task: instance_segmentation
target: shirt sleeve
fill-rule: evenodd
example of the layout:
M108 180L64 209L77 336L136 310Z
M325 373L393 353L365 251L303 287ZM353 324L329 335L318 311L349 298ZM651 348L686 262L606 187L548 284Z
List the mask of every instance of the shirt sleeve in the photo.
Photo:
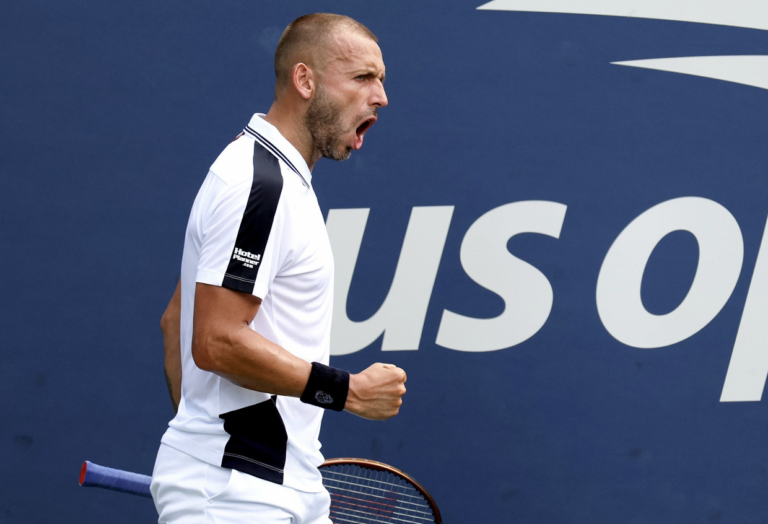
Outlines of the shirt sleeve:
M284 228L284 207L281 203L283 180L277 160L271 154L264 161L267 165L256 171L252 181L244 182L222 188L201 228L202 232L196 282L219 286L265 298L277 273L282 264L282 232Z

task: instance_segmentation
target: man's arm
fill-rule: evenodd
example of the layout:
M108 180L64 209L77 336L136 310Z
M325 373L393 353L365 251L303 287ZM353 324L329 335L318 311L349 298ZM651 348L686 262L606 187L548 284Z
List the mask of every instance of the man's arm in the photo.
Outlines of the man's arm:
M196 287L192 352L196 365L202 369L215 373L242 387L266 393L297 397L302 395L310 376L311 364L295 356L281 347L271 342L248 327L261 306L261 299L252 295L214 286L198 283ZM350 375L349 391L344 409L365 418L382 420L397 415L405 389L406 373L395 366L387 364L375 364L359 374Z
M165 361L164 368L166 380L174 412L177 412L181 396L181 379L182 375L180 345L181 283L180 279L174 293L161 319L161 328L163 335L163 339L165 355Z

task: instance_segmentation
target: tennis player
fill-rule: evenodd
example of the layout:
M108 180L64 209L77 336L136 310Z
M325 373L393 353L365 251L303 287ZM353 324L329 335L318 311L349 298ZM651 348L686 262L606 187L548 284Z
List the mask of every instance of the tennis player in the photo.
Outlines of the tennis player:
M406 374L394 365L375 364L356 375L328 366L334 268L330 243L312 185L312 168L321 157L344 160L361 147L367 130L377 121L378 109L388 105L384 87L385 68L376 38L365 26L347 17L329 14L311 14L295 20L283 33L275 54L276 99L266 115L256 113L239 136L214 161L194 202L186 231L180 281L162 321L166 356L166 375L177 412L160 444L151 489L161 524L254 523L329 524L330 499L317 468L323 461L318 438L324 409L345 410L368 419L386 419L397 414L405 391Z

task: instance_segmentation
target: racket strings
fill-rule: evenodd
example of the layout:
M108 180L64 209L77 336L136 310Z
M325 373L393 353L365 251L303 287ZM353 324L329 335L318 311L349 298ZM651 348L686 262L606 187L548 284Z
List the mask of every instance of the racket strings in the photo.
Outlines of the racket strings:
M401 522L410 524L421 523L434 523L434 518L430 517L429 518L412 515L407 515L400 513L395 513L391 516L377 516L363 511L347 510L336 508L332 509L330 516L335 523L338 517L343 517L365 519L359 522L360 524L379 523L391 524L393 522Z
M364 492L354 491L371 497L390 498L394 495L404 504L413 504L428 508L428 504L421 493L408 483L386 472L373 472L381 476L389 476L393 479L402 481L397 483L387 481L382 478L372 478L371 474L367 472L364 475L323 471L324 483L333 482L335 487L341 490L344 489L342 485L370 490ZM404 500L403 496L411 500ZM374 492L381 492L378 494Z
M331 478L336 479L346 477L353 480L350 482L356 485L360 485L361 479L367 482L374 482L378 484L392 486L398 488L402 488L404 484L395 483L380 479L378 480L371 479L368 477L355 474L345 473L333 471L332 471L322 473L325 478ZM423 499L420 493L410 486L407 483L406 486L418 494L418 498Z
M419 508L424 508L429 509L429 505L422 501L418 501L414 502L384 495L378 495L376 494L335 485L333 493L339 493L338 498L341 500L348 498L353 499L341 493L349 493L353 495L358 495L365 498L356 500L365 500L375 506L377 505L389 507L397 502L402 506L413 506L413 511L419 512ZM432 511L421 511L426 515L432 515ZM379 501L371 500L372 499L380 499ZM410 498L412 495L405 494Z
M410 482L391 473L348 464L321 468L324 483L331 496L331 509L330 516L333 522L340 524L379 524L410 523L421 524L434 523L435 519L428 501Z
M331 521L336 524L340 523L349 524L391 524L394 522L399 522L407 524L411 524L415 522L412 518L404 519L393 517L381 520L366 514L351 514L343 512L332 512L330 514ZM422 522L434 523L434 519L427 519Z
M336 507L342 507L347 506L353 508L361 507L371 512L377 512L383 514L398 514L395 508L399 507L412 513L424 515L426 517L421 517L431 522L433 515L431 511L423 511L430 508L425 505L418 505L411 503L415 508L406 508L402 503L397 506L396 499L392 498L387 502L372 501L368 498L368 494L357 490L349 490L337 489L332 494L332 503L335 503ZM354 495L344 495L342 492L353 494ZM411 515L416 517L419 515Z

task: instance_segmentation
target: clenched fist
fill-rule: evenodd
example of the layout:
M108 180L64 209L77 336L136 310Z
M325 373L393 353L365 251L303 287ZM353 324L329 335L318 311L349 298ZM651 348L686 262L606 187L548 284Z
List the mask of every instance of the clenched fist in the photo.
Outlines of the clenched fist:
M384 420L392 417L397 414L402 403L402 396L406 393L405 383L407 378L405 372L396 366L389 364L376 363L358 374L350 375L349 391L344 410L364 418L374 420Z

